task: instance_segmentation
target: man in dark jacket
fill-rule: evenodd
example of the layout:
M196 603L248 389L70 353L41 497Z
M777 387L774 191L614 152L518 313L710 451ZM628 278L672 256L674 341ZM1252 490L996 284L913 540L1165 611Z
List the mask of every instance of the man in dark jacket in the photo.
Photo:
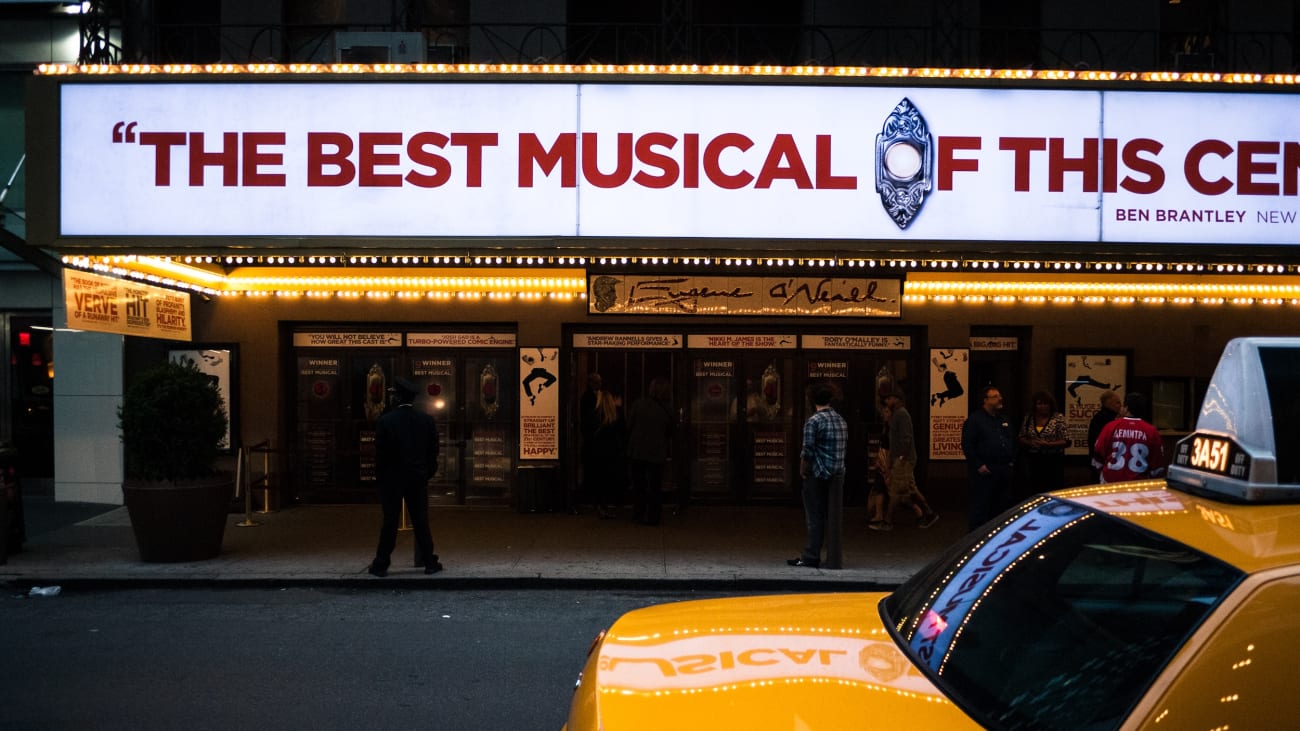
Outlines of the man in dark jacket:
M970 488L968 513L970 529L977 528L1010 506L1016 442L1010 421L1001 413L1002 396L996 387L988 386L981 389L981 405L969 415L962 428L962 449L967 461Z
M377 478L383 514L381 532L375 557L368 569L371 574L380 577L386 576L395 544L403 499L412 523L420 561L426 574L436 573L443 568L435 553L428 518L428 483L435 473L439 448L437 429L433 417L413 407L417 387L406 379L397 378L393 390L398 405L381 416L376 423L375 441Z
M1093 416L1089 425L1087 443L1090 459L1090 468L1092 476L1094 482L1100 482L1100 474L1103 464L1103 455L1097 454L1093 448L1105 426L1119 417L1122 405L1122 401L1114 390L1106 390L1099 396L1100 408Z

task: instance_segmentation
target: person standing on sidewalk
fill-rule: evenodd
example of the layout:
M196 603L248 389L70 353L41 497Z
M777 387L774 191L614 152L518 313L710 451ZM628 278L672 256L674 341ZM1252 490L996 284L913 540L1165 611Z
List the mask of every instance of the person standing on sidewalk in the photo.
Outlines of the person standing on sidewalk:
M899 505L907 504L916 515L919 527L928 528L938 520L938 514L934 512L917 487L915 479L915 468L917 461L913 422L904 404L904 392L895 386L886 396L885 402L890 414L888 425L889 463L888 493L879 520L870 522L868 527L874 530L892 530L892 514Z
M1019 443L1022 448L1027 485L1022 485L1016 499L1022 499L1036 493L1061 490L1064 486L1065 451L1070 444L1065 416L1057 411L1054 397L1044 389L1033 394L1031 400L1034 409L1024 417L1018 436Z
M413 525L419 558L426 574L433 574L443 569L435 552L428 519L428 483L435 473L439 448L438 433L433 417L413 407L418 388L404 378L397 378L393 389L397 406L381 416L376 422L375 441L377 478L383 515L380 536L375 556L368 568L370 574L379 577L387 575L396 541L403 500Z
M1016 442L1010 420L1001 413L1002 395L996 387L986 386L980 390L982 403L964 422L962 432L962 449L966 459L969 479L968 512L969 528L975 529L1010 506Z
M640 524L656 525L660 522L662 510L662 489L664 466L669 456L670 442L676 426L676 420L671 403L671 385L667 378L657 377L651 380L646 393L632 404L626 416L628 469L633 496L633 521Z
M595 409L599 416L598 423L589 440L589 446L592 452L590 480L594 485L593 495L598 515L602 518L615 518L624 502L627 479L626 452L627 441L626 422L624 417L622 399L609 390L600 390Z
M880 414L883 423L878 450L872 461L872 474L869 478L869 486L867 503L868 515L868 528L875 530L883 530L886 522L885 509L888 503L888 487L891 470L889 443L889 422L892 415L887 398L882 398Z
M1118 418L1123 407L1123 402L1117 393L1112 390L1105 390L1099 397L1100 408L1091 418L1088 431L1087 444L1090 460L1089 468L1094 482L1100 482L1101 471L1103 464L1101 455L1094 451L1094 447L1103 429L1111 422Z
M1118 418L1106 424L1093 447L1094 452L1102 456L1103 464L1100 473L1100 482L1110 483L1160 477L1164 475L1167 462L1164 455L1162 438L1157 428L1146 420L1147 412L1147 400L1142 394L1130 392L1126 396Z
M600 413L597 408L602 390L603 381L599 373L591 372L587 377L586 389L579 398L578 415L582 440L581 445L582 475L580 485L569 491L569 512L577 515L579 503L598 500L594 476L599 467L594 464L597 458L594 442L594 434L600 422Z
M821 555L824 542L827 548L827 568L838 569L842 559L841 552L843 486L845 474L845 458L848 430L846 421L831 406L833 393L829 385L821 384L813 387L812 400L815 410L804 424L800 466L800 473L807 531L807 542L799 557L787 560L789 566L817 568L821 566Z

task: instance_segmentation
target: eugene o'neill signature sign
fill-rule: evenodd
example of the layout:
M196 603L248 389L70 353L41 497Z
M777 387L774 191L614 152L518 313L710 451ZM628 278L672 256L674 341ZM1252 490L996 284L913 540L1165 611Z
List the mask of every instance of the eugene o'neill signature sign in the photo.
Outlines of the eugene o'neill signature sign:
M901 318L901 279L825 277L780 277L595 274L588 277L588 307L591 314L837 316Z

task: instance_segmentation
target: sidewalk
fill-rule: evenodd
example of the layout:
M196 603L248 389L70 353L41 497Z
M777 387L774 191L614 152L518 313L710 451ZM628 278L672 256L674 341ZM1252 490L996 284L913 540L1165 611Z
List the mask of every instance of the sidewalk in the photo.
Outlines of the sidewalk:
M0 570L0 581L21 586L56 585L95 588L138 586L278 586L292 584L409 588L522 587L647 587L660 586L817 591L892 589L965 533L965 515L948 513L934 526L923 531L904 518L891 533L866 530L865 509L846 509L843 570L808 569L786 566L786 559L797 556L804 534L802 510L790 507L727 507L695 506L682 516L666 515L660 527L639 526L626 519L601 519L593 514L521 514L503 509L430 508L436 548L446 569L431 578L409 564L413 553L411 533L401 532L389 577L380 580L365 573L377 537L380 518L378 505L305 505L253 516L260 526L240 527L244 514L230 514L221 555L209 561L152 565L139 560L126 509L46 502L28 502L28 539L21 554L10 555Z

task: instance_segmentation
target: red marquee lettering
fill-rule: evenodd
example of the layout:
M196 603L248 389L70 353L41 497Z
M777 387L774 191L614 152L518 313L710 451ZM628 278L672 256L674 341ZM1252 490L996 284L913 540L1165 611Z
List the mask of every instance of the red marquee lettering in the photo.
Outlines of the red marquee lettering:
M405 179L410 184L424 188L440 187L448 182L451 176L451 165L445 158L429 150L428 147L445 148L449 141L447 136L433 132L421 132L412 136L407 145L407 154L413 163L431 169L432 173L424 173L413 170L406 174Z
M222 186L227 187L238 187L238 133L226 132L222 134L223 147L220 151L208 152L204 150L204 132L190 132L189 137L189 187L202 187L204 183L204 168L209 166L220 167L222 171Z
M577 140L576 133L561 133L549 150L543 145L534 133L522 133L519 140L519 155L518 178L520 187L529 188L534 186L533 163L537 164L544 176L550 175L558 165L561 171L561 187L566 188L577 187Z
M820 189L841 190L851 190L856 188L857 180L856 176L834 176L831 171L832 150L831 143L832 139L830 135L816 135L816 187Z
M1087 192L1098 192L1098 172L1100 151L1098 139L1093 138L1083 139L1083 156L1076 158L1067 157L1065 153L1065 142L1063 138L1050 138L1048 149L1049 187L1050 192L1063 192L1065 173L1070 172L1082 173L1083 177L1082 191Z
M466 186L472 188L482 187L483 150L486 147L493 147L498 145L498 133L452 133L450 137L451 146L463 146L466 150Z
M714 184L723 189L738 189L743 188L750 184L754 178L749 172L743 172L732 175L723 171L720 164L720 157L725 149L734 148L744 152L753 147L753 141L747 137L738 133L724 133L714 138L705 147L703 164L706 177Z
M1015 137L1002 137L998 146L1001 150L1014 152L1014 189L1018 192L1026 192L1030 190L1030 165L1032 152L1045 150L1047 146L1047 140L1043 138Z
M949 191L953 189L953 172L978 172L978 160L973 158L956 158L956 152L970 150L977 151L981 149L982 140L978 137L955 136L955 137L938 137L938 189L942 191Z
M677 162L669 155L659 152L655 148L673 149L678 141L671 135L660 132L650 132L636 139L635 152L636 158L651 168L662 173L657 175L651 174L643 170L633 175L633 181L639 185L652 189L662 189L670 187L676 182L679 176L679 168Z
M699 188L700 149L698 133L687 133L683 139L683 186L688 189Z
M155 150L154 161L155 187L165 187L170 186L171 148L185 144L186 135L182 132L143 132L138 136L141 146L153 146Z
M402 141L402 133L392 132L361 132L359 136L359 150L358 159L359 177L358 182L360 187L401 187L402 175L395 173L378 173L374 168L382 166L397 166L402 158L396 153L380 153L376 148L383 146L400 146Z
M792 180L798 189L812 189L812 182L792 134L778 134L775 138L761 169L755 185L757 189L768 189L776 178ZM781 164L784 159L788 164Z
M283 154L278 152L264 152L259 149L263 146L284 146L287 137L284 132L252 132L243 134L242 145L242 163L241 172L243 185L253 187L283 187L286 183L285 174L263 172L259 169L264 166L279 166L283 164Z
M308 165L307 178L309 187L339 187L349 184L356 175L355 167L349 158L354 148L352 140L348 135L336 132L308 132ZM327 166L337 168L337 172L325 172ZM332 152L326 152L325 147L333 147Z
M1298 179L1300 179L1300 143L1294 142L1286 142L1283 147L1283 194L1289 196L1295 196L1300 193L1298 189Z
M1184 174L1189 184L1195 191L1204 195L1221 195L1232 188L1232 182L1226 178L1220 178L1215 181L1207 181L1200 173L1200 161L1207 155L1216 155L1222 158L1226 158L1233 153L1232 147L1225 142L1218 140L1203 140L1193 145L1186 156L1184 164Z
M1163 144L1155 140L1144 138L1131 140L1124 145L1122 154L1124 165L1135 173L1146 175L1146 181L1142 182L1131 176L1126 176L1120 185L1127 191L1136 194L1152 194L1157 192L1163 187L1165 180L1165 171L1155 160L1142 157L1141 153L1150 153L1154 158L1163 148Z
M1258 175L1277 175L1277 161L1257 160L1256 156L1279 154L1280 146L1279 142L1239 141L1237 155L1237 189L1239 195L1263 195L1276 196L1281 188L1277 183L1259 182L1254 178Z
M632 166L633 139L631 133L618 133L616 144L616 164L614 172L609 174L602 173L598 166L598 133L586 132L582 134L581 161L584 178L593 185L599 188L616 188L627 182L631 176Z

